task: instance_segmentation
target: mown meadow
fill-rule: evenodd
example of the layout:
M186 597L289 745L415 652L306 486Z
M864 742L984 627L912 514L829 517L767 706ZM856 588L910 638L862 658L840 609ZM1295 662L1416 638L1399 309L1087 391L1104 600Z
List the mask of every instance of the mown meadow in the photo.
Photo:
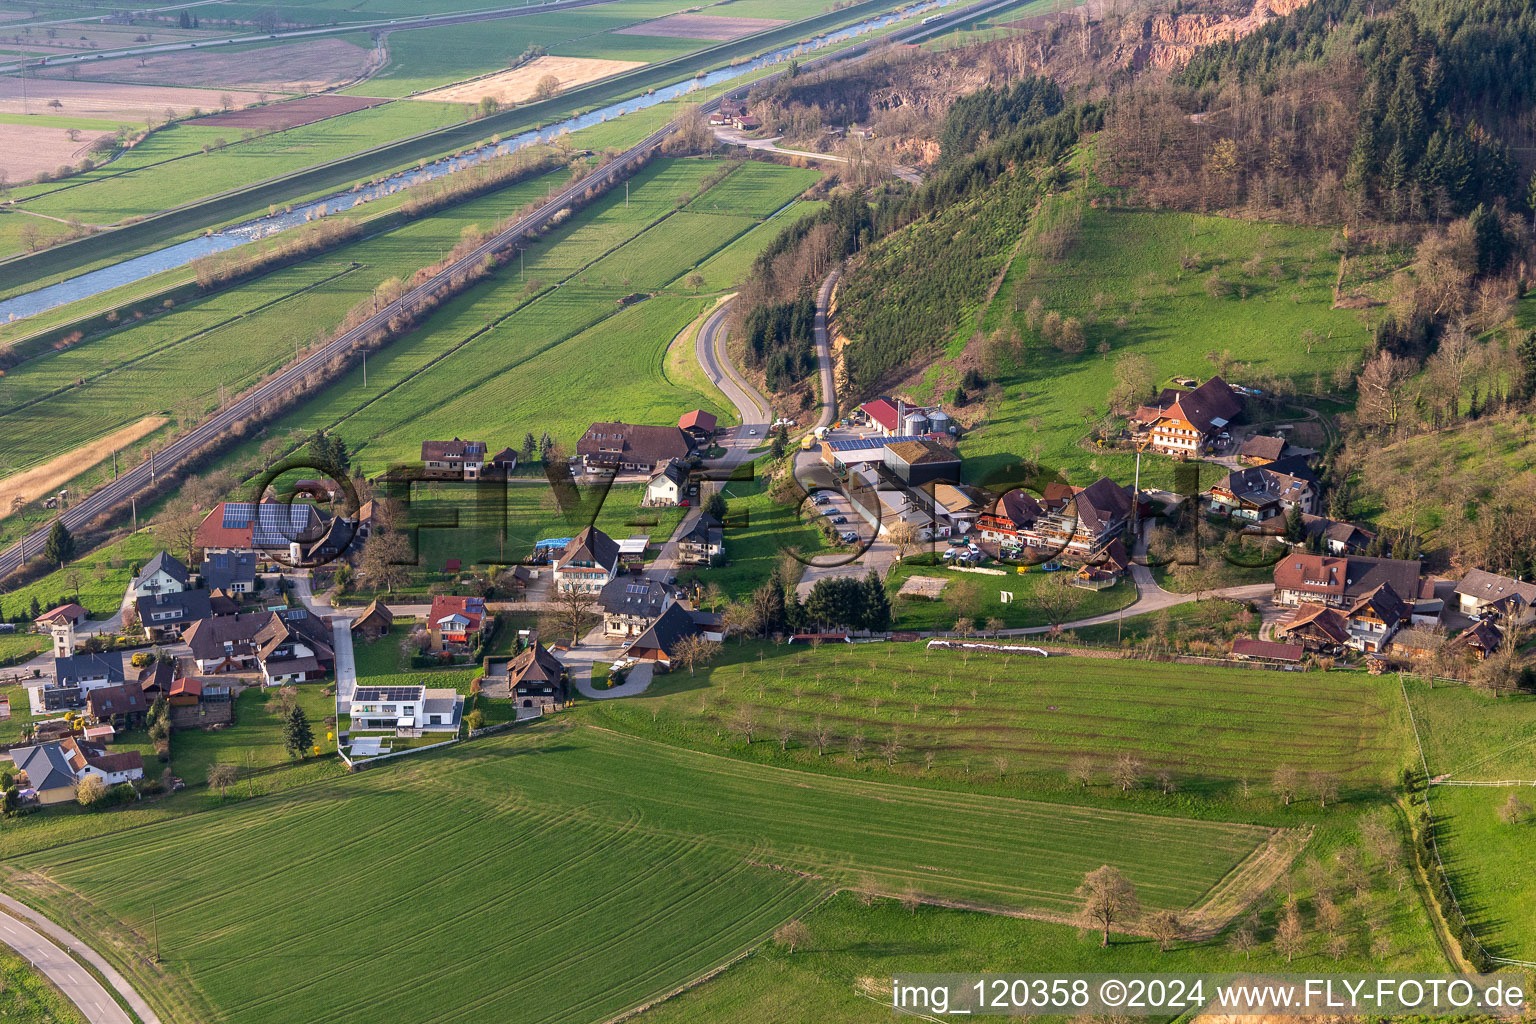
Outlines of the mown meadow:
M336 781L6 861L7 888L94 937L147 991L165 1020L287 1021L298 1004L313 1020L372 1020L378 980L409 974L414 982L391 992L391 1012L403 1019L597 1021L688 980L763 939L831 888L853 884L1062 914L1084 871L1112 862L1136 881L1147 906L1181 908L1195 902L1270 834L1262 828L1060 807L806 774L787 787L782 771L555 721ZM175 873L143 873L128 866L170 857L185 866ZM161 962L151 966L139 954L150 930L158 932Z

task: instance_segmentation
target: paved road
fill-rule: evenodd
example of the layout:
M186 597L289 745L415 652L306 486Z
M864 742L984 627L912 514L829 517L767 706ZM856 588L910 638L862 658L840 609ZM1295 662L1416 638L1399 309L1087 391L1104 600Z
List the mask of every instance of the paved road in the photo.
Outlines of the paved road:
M126 1001L143 1024L161 1024L154 1011L107 961L62 928L9 896L0 893L0 940L20 953L63 992L92 1024L132 1024L130 1017L91 973L64 950L72 950L99 972Z
M695 346L698 360L708 376L736 406L743 430L753 427L763 431L774 418L768 400L745 379L731 361L724 347L726 332L724 328L734 295L721 302L708 316L698 331Z
M836 421L838 406L830 345L829 321L831 298L842 273L842 267L838 266L819 285L814 324L814 333L822 395L821 412L816 427L829 427Z

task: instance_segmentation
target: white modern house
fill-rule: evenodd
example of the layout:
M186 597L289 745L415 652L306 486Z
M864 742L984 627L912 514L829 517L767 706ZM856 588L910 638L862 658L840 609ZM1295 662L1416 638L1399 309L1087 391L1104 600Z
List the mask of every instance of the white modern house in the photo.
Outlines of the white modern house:
M418 735L424 732L457 733L462 716L463 698L452 688L430 688L419 686L358 686L353 692L350 709L352 731L393 731L398 735Z

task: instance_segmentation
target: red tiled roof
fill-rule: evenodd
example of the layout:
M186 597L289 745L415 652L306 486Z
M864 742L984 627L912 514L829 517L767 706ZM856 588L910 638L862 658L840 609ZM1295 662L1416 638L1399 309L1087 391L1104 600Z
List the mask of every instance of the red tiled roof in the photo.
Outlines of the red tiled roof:
M470 620L465 632L474 632L480 630L484 612L484 600L478 597L446 595L436 595L433 599L428 621L429 627L435 627L439 620L450 615L459 614Z
M86 617L86 610L76 602L69 602L52 608L38 616L34 621L41 622L48 621L60 616L65 616L71 619L81 619Z
M678 424L681 429L698 429L707 433L715 431L717 424L717 417L713 414L700 410L693 410L683 415L680 419Z

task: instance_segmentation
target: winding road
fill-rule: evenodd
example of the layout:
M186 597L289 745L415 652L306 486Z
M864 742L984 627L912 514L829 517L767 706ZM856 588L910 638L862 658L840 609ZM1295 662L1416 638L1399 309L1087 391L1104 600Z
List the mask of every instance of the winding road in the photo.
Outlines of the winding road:
M108 962L78 939L40 914L7 895L0 894L0 941L20 954L75 1004L91 1024L132 1024L132 1018L88 969L64 950L70 949L105 978L129 1006L142 1024L161 1024L152 1009Z

